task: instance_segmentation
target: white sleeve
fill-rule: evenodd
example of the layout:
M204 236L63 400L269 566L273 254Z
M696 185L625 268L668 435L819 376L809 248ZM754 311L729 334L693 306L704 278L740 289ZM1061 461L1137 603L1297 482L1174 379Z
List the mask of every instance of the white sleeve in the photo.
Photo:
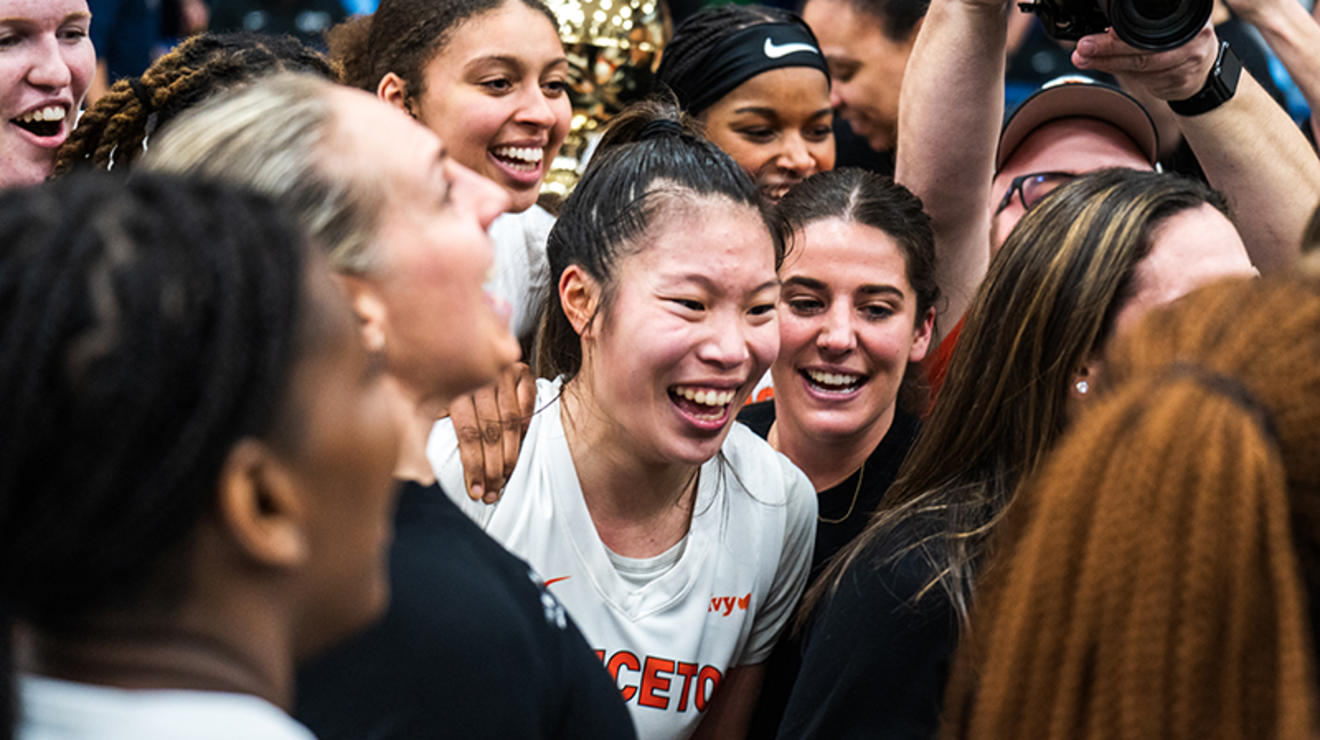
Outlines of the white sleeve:
M760 663L767 659L784 627L793 619L810 574L817 520L817 497L814 488L805 474L781 454L775 453L782 473L786 491L784 541L772 584L763 607L757 610L748 644L737 664L748 665Z
M496 506L471 499L467 494L459 452L457 438L451 418L446 417L436 422L428 438L426 446L426 456L437 478L437 482L448 497L468 516L481 525L485 525L493 514Z

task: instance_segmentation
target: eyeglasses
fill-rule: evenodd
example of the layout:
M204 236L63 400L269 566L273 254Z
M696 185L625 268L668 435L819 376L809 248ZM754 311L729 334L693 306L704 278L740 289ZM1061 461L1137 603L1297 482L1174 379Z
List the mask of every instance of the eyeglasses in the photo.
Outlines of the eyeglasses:
M995 212L999 214L1009 206L1014 194L1017 194L1025 210L1029 210L1053 190L1077 177L1076 173L1054 172L1038 172L1021 175L1014 178Z

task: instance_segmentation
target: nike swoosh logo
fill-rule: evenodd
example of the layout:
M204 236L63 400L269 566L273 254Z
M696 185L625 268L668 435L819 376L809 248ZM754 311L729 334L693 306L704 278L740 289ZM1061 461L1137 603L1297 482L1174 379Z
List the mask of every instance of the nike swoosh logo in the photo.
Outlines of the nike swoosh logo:
M803 52L807 52L819 54L818 50L810 44L798 42L779 45L774 44L771 39L767 37L764 44L763 51L766 57L773 59L777 59L792 53Z
M572 575L566 576L558 577L546 580L543 585L546 587L548 587L555 583L569 579Z

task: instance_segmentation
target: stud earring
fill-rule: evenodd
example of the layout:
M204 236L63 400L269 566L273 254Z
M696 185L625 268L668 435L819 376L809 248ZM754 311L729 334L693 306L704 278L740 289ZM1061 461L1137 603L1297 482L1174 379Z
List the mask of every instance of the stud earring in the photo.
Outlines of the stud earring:
M1086 395L1089 391L1089 384L1087 380L1084 379L1076 381L1075 386L1076 392L1080 395Z

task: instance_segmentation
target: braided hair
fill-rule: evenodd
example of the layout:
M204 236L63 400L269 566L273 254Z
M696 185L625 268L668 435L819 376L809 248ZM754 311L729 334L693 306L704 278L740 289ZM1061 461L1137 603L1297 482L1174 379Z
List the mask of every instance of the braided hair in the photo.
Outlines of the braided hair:
M357 16L337 25L326 33L327 44L336 63L342 65L344 83L374 94L381 79L391 71L404 81L408 100L415 99L425 92L424 67L449 42L455 29L469 19L501 7L510 0L382 0L374 14ZM558 22L552 11L540 0L517 0L528 7L543 14L557 30Z
M181 113L220 91L277 71L305 72L338 81L338 70L321 54L292 37L248 33L196 34L156 61L138 78L120 79L84 113L74 131L57 152L53 172L58 176L85 165L107 169L131 165L141 153L149 135Z
M0 195L0 389L6 404L0 425L0 601L17 617L47 629L72 628L104 608L169 606L188 587L183 548L214 501L215 485L228 452L240 438L257 436L285 445L297 444L297 417L286 409L292 367L303 343L306 243L295 223L270 201L223 186L144 172L133 179L87 173Z

